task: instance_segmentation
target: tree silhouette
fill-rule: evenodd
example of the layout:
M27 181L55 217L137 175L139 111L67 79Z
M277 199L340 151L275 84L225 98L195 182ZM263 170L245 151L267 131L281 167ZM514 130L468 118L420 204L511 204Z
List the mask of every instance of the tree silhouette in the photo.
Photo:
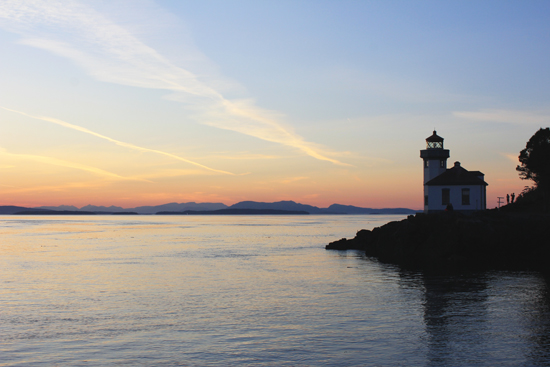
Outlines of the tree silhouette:
M516 167L521 179L528 180L533 180L538 188L545 192L548 192L550 188L550 128L541 129L541 128L530 138L526 145L526 148L521 151L519 157L518 157L521 164Z
M521 179L534 181L536 185L536 189L542 196L542 210L548 213L550 197L550 128L540 129L528 140L526 148L521 151L518 158L521 164L516 167Z

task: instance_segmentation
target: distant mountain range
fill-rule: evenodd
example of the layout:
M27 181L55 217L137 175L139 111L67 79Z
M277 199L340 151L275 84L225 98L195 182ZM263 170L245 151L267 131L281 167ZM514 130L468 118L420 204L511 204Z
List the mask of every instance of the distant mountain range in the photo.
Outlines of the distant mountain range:
M321 208L309 205L297 203L293 201L283 201L271 203L248 201L243 201L229 207L229 208L240 209L269 209L280 210L305 211L311 214L413 214L418 211L405 208L385 208L381 209L365 208L347 205L333 204L327 208Z
M15 206L0 206L0 214L13 214L17 212L26 211L24 210L29 210L30 208Z
M183 212L159 212L155 214L159 215L309 215L310 213L303 211L278 210L276 209L239 209L229 208L227 209L223 209L208 211L195 211L187 210Z
M326 208L321 208L309 205L297 203L293 201L281 201L272 203L249 201L243 201L230 206L220 203L197 203L193 202L185 203L171 203L155 206L143 206L132 208L125 208L114 206L99 206L89 205L79 208L72 206L63 205L57 206L44 206L32 208L28 208L16 206L0 206L0 214L12 214L24 211L33 210L33 212L48 211L91 212L99 214L106 214L130 212L141 214L155 214L159 212L169 212L174 214L188 212L210 212L225 209L244 209L268 211L270 210L281 211L289 211L306 212L310 214L413 214L418 211L406 208L365 208L348 205L333 204Z
M154 214L161 211L167 211L182 212L187 210L200 211L209 211L229 208L228 206L222 203L200 203L190 202L188 203L171 203L154 206L143 206L132 208L124 208L116 206L101 206L87 205L81 208L78 208L74 206L68 206L64 205L56 207L50 206L42 206L33 209L59 210L80 211L78 210L100 213L127 212L135 212L139 214Z

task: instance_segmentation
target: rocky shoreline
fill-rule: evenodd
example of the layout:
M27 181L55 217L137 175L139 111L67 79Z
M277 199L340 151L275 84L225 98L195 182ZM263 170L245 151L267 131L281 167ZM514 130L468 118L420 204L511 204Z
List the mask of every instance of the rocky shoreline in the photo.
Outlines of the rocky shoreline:
M421 214L411 215L401 221L391 222L371 230L360 230L353 239L341 239L326 246L327 250L357 250L365 252L366 256L377 258L381 262L396 264L408 269L442 272L472 270L538 270L548 272L550 268L550 218L549 214L527 213L508 213L495 210L489 210L468 215L452 212L436 214Z

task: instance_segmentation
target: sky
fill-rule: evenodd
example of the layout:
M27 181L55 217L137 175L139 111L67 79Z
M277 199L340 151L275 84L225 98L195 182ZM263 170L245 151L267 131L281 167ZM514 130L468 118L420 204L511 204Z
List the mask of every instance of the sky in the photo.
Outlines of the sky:
M450 151L449 167L458 160L465 169L484 172L487 183L488 208L497 206L497 197L519 191L533 182L520 180L515 169L519 152L538 128L550 126L550 1L492 1L224 0L115 0L73 1L1 0L0 13L0 205L112 205L130 207L178 202L221 202L229 205L245 200L272 202L286 200L324 207L334 203L376 208L391 207L423 208L421 149L435 128Z

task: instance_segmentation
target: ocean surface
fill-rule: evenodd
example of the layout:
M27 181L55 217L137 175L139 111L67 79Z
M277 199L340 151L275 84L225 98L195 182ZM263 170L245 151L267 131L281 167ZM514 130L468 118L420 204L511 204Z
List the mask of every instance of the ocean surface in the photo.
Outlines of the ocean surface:
M325 251L324 247L329 241L354 236L357 230L404 218L390 215L320 216L0 216L0 366L550 366L550 300L549 279L532 272L490 272L449 276L432 276L405 271L352 252Z

